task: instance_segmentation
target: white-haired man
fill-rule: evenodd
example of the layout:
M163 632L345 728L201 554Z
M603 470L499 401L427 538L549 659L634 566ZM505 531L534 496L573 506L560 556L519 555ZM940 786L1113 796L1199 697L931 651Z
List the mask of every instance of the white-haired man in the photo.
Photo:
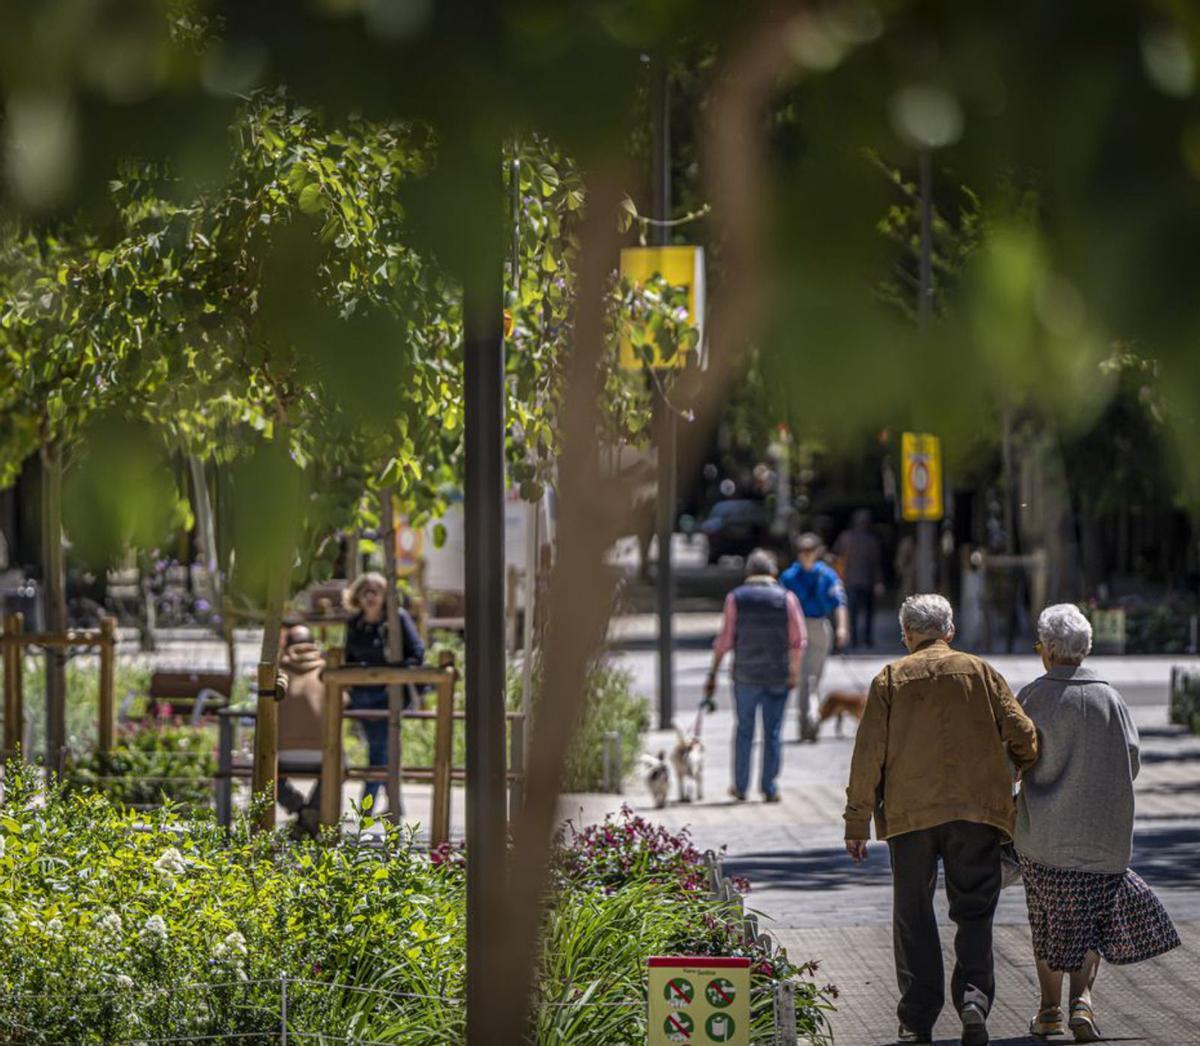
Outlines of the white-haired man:
M856 863L865 859L873 815L878 839L888 841L893 875L893 929L899 1001L900 1042L928 1042L945 999L941 947L933 905L939 858L943 867L951 917L957 927L952 997L962 1021L962 1044L980 1046L989 1042L986 1021L995 993L991 925L1001 886L1000 846L1012 835L1014 824L1011 763L1023 772L1037 759L1037 732L1000 675L981 659L950 649L955 630L950 603L938 594L909 596L900 609L899 619L908 656L887 666L873 681L855 743L845 813L847 850Z

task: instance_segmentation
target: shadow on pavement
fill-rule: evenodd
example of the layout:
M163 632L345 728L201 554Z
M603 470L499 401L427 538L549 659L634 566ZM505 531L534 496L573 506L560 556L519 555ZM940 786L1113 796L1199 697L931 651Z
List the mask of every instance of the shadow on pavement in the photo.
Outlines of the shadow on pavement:
M1135 831L1133 865L1135 871L1152 886L1187 887L1200 887L1200 864L1195 858L1200 851L1200 827L1192 826L1143 829Z
M768 888L790 890L860 888L890 884L891 874L885 846L875 843L869 849L867 861L860 865L854 865L843 848L827 848L801 852L787 851L742 854L726 859L724 866L726 873L747 876L757 889Z
M1027 1035L1015 1037L991 1037L989 1046L1044 1046L1048 1043L1060 1043L1064 1046L1074 1041L1069 1035L1045 1039ZM1108 1036L1103 1039L1104 1042L1142 1042L1147 1040L1133 1037L1116 1037ZM960 1040L957 1036L952 1038L940 1038L935 1041L935 1046L947 1046L951 1044L958 1046Z
M1139 761L1144 765L1178 763L1187 763L1200 761L1200 749L1194 749L1182 752L1141 752Z
M1185 726L1149 726L1139 728L1139 736L1144 739L1178 739L1192 736Z

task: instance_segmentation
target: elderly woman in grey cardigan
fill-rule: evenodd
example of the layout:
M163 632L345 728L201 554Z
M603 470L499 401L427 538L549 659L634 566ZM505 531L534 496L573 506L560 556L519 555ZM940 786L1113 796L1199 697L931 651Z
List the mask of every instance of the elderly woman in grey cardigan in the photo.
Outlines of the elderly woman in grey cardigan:
M1119 692L1081 663L1091 649L1092 627L1076 606L1062 603L1045 609L1038 619L1038 648L1047 673L1024 688L1017 697L1038 730L1040 759L1022 779L1014 841L1020 860L1041 993L1040 1011L1030 1025L1034 1036L1061 1034L1068 1022L1076 1042L1098 1041L1100 1035L1090 996L1101 958L1113 964L1134 963L1178 947L1180 940L1164 908L1143 880L1130 870L1134 813L1134 781L1139 769L1139 735ZM1061 1005L1064 974L1070 974L1070 1021L1065 1023Z

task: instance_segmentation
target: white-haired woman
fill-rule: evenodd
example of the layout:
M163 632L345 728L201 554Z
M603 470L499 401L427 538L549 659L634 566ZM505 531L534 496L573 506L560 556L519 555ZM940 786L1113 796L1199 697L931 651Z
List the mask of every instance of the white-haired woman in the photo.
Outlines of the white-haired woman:
M1038 729L1040 758L1022 781L1014 840L1020 859L1041 993L1040 1009L1030 1026L1034 1036L1063 1034L1067 1022L1077 1042L1098 1041L1099 1033L1090 995L1101 959L1117 965L1150 959L1180 945L1179 937L1165 909L1142 879L1129 869L1134 819L1134 781L1139 769L1139 737L1121 694L1081 662L1091 650L1092 630L1086 618L1074 604L1049 606L1039 617L1037 648L1047 673L1021 690L1018 699ZM1064 973L1070 978L1070 1019L1065 1023L1061 1000Z

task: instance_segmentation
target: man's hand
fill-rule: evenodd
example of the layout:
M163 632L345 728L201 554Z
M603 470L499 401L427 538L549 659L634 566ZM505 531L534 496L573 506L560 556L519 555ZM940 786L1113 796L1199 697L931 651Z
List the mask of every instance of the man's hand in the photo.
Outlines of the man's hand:
M705 703L711 703L715 692L716 684L716 677L715 672L710 670L706 678L703 689L703 694Z
M868 844L866 840L845 840L846 851L856 864L866 861L867 855Z
M835 636L835 641L836 645L839 649L844 648L848 645L850 636L848 627L840 626L836 629Z

